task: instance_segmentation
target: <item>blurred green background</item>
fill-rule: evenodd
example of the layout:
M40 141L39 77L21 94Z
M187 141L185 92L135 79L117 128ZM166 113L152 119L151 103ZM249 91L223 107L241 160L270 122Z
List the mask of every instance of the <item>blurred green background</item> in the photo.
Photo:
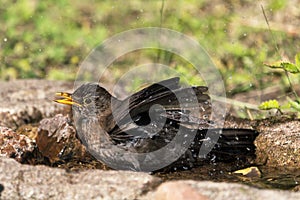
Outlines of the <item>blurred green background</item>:
M278 84L288 88L287 80L281 70L271 70L263 65L263 62L271 62L283 59L293 61L295 54L299 52L299 22L300 10L298 1L271 0L267 1L248 1L190 0L186 1L180 0L159 0L145 1L141 0L123 1L104 0L100 1L60 0L19 0L15 1L1 0L0 17L0 79L5 80L35 78L57 80L74 80L79 65L93 48L107 38L121 32L135 28L148 27L160 27L169 28L185 34L198 41L208 52L212 59L218 67L223 77L225 85L229 95L237 93L256 89L260 90ZM159 59L161 63L171 63L179 72L187 74L193 82L193 75L192 66L186 66L177 61L176 57L169 56L168 52L160 52ZM135 64L135 58L139 52L134 55L129 55L127 61L121 64L130 66ZM272 33L268 29L261 6L263 6L269 21ZM299 83L299 74L290 76L294 83ZM117 77L121 75L125 69L115 70L113 75ZM150 59L156 59L157 52L148 52ZM278 45L279 52L275 51ZM113 78L110 74L108 79Z

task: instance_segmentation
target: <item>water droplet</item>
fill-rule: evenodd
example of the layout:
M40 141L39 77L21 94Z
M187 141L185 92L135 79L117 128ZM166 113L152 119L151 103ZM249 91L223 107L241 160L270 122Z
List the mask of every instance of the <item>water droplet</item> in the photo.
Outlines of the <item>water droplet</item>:
M182 122L188 122L189 121L187 117L186 116L182 116L181 118Z
M141 116L139 114L134 120L134 122L138 122L141 118Z

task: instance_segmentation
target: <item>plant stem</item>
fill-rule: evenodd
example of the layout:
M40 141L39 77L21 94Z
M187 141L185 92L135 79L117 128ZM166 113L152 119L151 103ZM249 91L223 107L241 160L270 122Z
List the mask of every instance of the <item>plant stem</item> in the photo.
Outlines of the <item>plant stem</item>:
M292 92L296 98L296 99L300 99L299 98L291 82L288 72L285 70L284 69L285 73L285 74L288 80L289 84L289 86Z

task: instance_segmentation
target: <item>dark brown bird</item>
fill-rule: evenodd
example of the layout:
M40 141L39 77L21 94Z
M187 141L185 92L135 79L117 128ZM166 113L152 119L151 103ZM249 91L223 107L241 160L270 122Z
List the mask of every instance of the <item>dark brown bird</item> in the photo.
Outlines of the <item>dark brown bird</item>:
M82 85L72 94L61 92L56 94L62 98L54 101L59 103L72 105L74 123L78 134L82 142L94 156L112 168L142 171L155 171L166 167L187 168L200 165L206 161L227 161L239 159L249 156L254 156L255 148L253 141L258 134L255 130L241 129L231 129L211 128L213 122L210 121L211 107L210 99L207 93L208 88L203 86L180 88L179 83L179 78L175 77L154 84L134 94L123 100L118 99L114 97L97 83L87 83Z

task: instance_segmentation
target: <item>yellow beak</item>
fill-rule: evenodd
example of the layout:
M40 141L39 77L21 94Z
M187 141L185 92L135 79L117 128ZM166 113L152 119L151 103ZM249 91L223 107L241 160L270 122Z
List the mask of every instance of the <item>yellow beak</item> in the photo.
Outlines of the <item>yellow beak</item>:
M60 99L56 99L52 101L62 104L69 105L83 106L82 105L78 103L73 100L70 93L62 92L58 92L54 94L59 97L60 97Z

